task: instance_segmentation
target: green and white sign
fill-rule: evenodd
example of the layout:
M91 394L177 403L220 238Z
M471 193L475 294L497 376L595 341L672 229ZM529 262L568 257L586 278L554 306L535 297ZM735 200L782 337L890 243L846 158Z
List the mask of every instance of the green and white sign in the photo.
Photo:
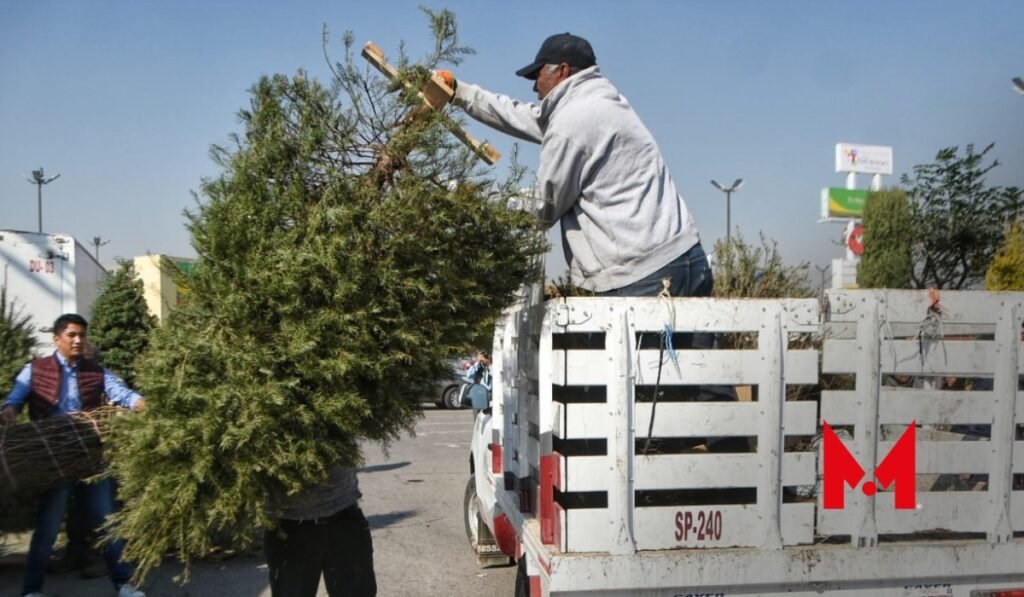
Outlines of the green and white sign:
M866 201L869 191L860 189L851 189L832 187L822 189L821 197L821 214L823 219L834 218L862 218Z

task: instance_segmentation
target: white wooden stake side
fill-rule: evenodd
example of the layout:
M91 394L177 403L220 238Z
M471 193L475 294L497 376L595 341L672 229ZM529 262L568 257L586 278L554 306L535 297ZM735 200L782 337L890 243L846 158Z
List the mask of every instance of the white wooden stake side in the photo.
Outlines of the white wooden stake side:
M555 542L541 541L536 503L521 503L503 491L496 498L502 509L517 507L513 520L530 575L538 576L542 596L611 595L750 594L923 597L927 587L949 587L948 595L967 596L973 589L999 587L1024 588L1024 490L1013 488L1024 473L1024 446L1019 427L1024 418L1024 393L1018 390L1024 355L1020 349L1024 293L942 292L936 306L925 291L830 291L825 324L814 300L566 298L507 314L501 335L501 374L496 377L495 434L504 447L503 470L515 474L517 496L534 492L539 458L557 457L559 519ZM902 430L916 420L916 510L895 510L891 486L873 493L846 486L844 510L822 508L820 448L799 448L819 433L822 419L835 428L852 428L853 439L843 441L870 480ZM660 334L666 325L675 335L700 332L755 334L755 349L657 350L637 339ZM756 438L757 452L725 452L678 448L637 453L648 433L669 445L707 436ZM688 386L717 384L753 386L753 402L700 402L685 398ZM786 400L794 386L821 384L822 374L836 376L851 389L825 389L818 400ZM944 377L992 381L992 389L943 388ZM746 487L757 490L752 502L716 503L717 495ZM950 430L980 425L989 435L976 441ZM822 348L796 347L794 334L815 334ZM940 490L943 480L983 484L974 490ZM916 381L909 386L893 385L893 378L905 375ZM656 383L661 393L656 406L649 398ZM941 318L928 317L930 306L940 309Z

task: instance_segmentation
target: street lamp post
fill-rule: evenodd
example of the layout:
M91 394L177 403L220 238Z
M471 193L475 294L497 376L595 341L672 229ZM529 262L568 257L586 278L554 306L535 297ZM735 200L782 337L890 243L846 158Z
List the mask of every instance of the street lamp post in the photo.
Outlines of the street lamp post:
M33 178L28 180L31 183L37 185L38 191L37 195L38 215L38 230L41 234L43 232L42 221L42 189L43 185L48 184L60 177L60 173L48 179L45 177L43 168L41 166L39 169L31 171Z
M726 213L727 219L727 235L726 240L728 245L731 241L731 194L742 186L743 182L743 178L737 178L729 188L725 188L715 180L711 180L711 184L721 191L725 193L727 205Z
M820 273L821 277L819 292L819 304L823 306L824 309L825 286L826 280L826 274L832 265L827 265L824 267L822 267L815 265L815 269Z
M104 241L101 236L93 236L92 243L95 247L94 256L98 264L100 261L100 255L99 251L100 247L105 245L109 243L109 239Z

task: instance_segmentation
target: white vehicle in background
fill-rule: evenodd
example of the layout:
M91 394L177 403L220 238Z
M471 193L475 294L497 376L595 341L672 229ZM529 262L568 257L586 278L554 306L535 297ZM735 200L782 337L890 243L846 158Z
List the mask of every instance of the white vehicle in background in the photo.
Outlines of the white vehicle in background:
M0 265L2 269L2 284L6 289L8 301L14 301L17 309L30 316L36 332L38 354L44 354L54 350L50 328L57 317L64 313L77 313L90 320L92 306L108 273L81 244L70 235L0 230Z
M648 596L763 595L868 597L1007 597L1024 595L1024 394L1017 389L1024 362L1019 331L1024 320L1024 293L943 292L937 301L925 291L830 291L824 311L814 299L744 300L725 299L569 298L513 308L497 327L493 353L494 400L476 413L465 505L466 525L472 547L482 563L517 562L516 596ZM746 349L684 350L685 333L744 334ZM737 402L694 402L694 388L708 383L750 387ZM823 472L823 422L838 430L831 448L847 455L843 470ZM911 455L892 480L896 439L916 430ZM746 438L749 450L707 450L705 438ZM991 382L988 390L942 389L941 380L953 377ZM823 476L835 491L838 473L844 507L823 507ZM920 384L889 386L889 377L915 376ZM973 438L950 432L965 425L975 430ZM911 508L898 507L912 490ZM942 482L970 478L970 484Z

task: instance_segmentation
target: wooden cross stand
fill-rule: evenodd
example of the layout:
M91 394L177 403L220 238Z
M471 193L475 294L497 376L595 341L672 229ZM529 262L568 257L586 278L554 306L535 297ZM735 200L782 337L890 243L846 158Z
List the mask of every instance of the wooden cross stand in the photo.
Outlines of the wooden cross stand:
M439 76L433 75L426 86L418 90L414 90L408 81L403 80L399 72L386 61L383 51L374 42L367 42L362 51L362 56L388 78L402 84L410 91L414 91L421 100L424 106L432 110L441 110L451 99L454 95L454 91ZM442 121L448 130L473 151L481 159L490 166L497 162L501 154L485 141L478 140L468 133L457 123L446 115L442 115Z

